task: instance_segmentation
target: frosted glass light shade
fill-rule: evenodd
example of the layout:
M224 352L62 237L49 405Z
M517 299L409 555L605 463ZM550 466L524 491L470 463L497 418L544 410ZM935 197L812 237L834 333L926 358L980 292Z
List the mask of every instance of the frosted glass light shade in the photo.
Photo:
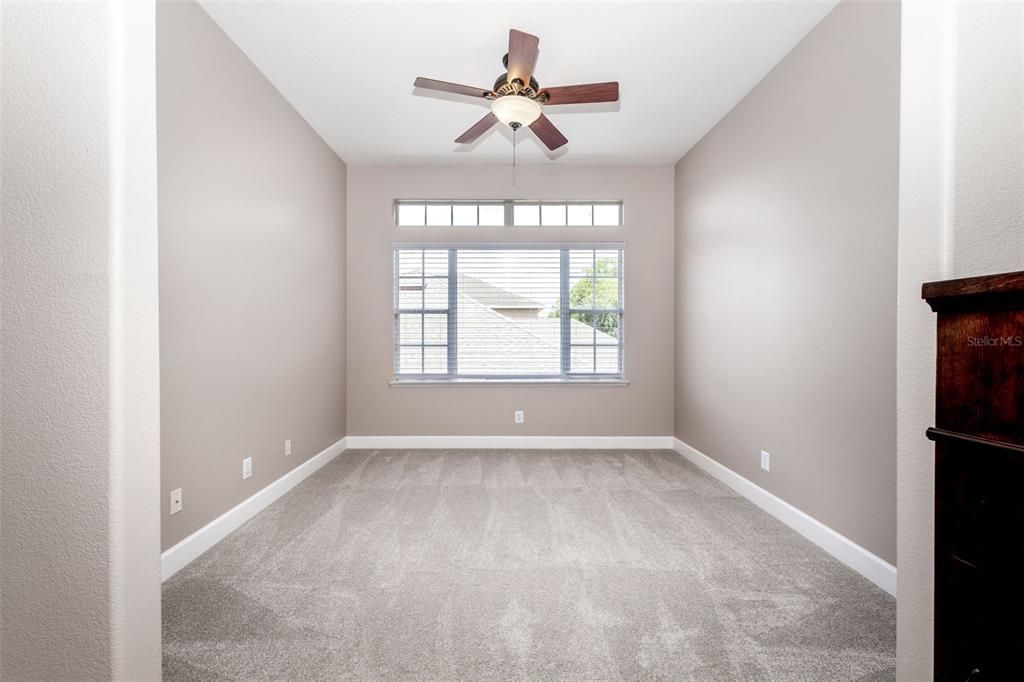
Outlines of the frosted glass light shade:
M505 95L494 100L491 106L492 112L505 125L517 123L527 127L541 115L541 106L536 101L520 95Z

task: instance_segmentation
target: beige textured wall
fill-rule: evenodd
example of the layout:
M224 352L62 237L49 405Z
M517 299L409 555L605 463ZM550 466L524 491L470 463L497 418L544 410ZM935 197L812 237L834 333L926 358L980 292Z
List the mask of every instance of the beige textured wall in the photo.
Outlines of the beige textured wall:
M903 3L902 42L898 330L898 490L899 598L897 607L898 679L910 682L933 679L934 501L934 445L923 436L926 428L934 425L936 317L920 296L923 281L1024 270L1024 6L1020 3L958 3L908 0Z
M672 434L673 167L593 167L548 165L518 167L515 186L510 166L503 166L353 167L348 172L348 435L380 436L385 435L666 436ZM625 241L625 374L631 384L626 387L566 386L474 386L392 387L387 384L393 376L392 245L395 241ZM394 223L392 203L395 198L436 198L623 199L626 224L620 228L397 228ZM525 424L513 424L513 410L525 409Z
M676 374L675 427L677 437L890 562L896 561L896 443L895 404L900 6L896 3L841 3L773 71L676 166ZM771 473L759 468L760 450L771 452Z
M2 167L0 293L2 361L0 365L0 486L2 529L0 536L0 642L3 680L155 680L160 678L159 449L159 359L158 355L156 121L154 94L154 4L143 0L127 3L5 3L2 12Z
M157 43L162 421L161 504L163 510L162 545L166 549L345 435L345 166L199 6L193 3L170 3L157 6ZM167 493L183 487L183 511L168 515ZM253 457L254 476L242 481L241 462L247 455ZM291 438L294 454L285 458L283 442Z

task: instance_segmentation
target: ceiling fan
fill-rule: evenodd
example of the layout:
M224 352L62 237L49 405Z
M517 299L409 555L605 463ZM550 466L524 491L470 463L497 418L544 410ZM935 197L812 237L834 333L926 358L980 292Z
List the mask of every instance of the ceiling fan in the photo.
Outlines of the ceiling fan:
M497 78L491 90L420 77L414 80L415 87L491 100L491 112L456 139L456 143L472 143L499 121L515 130L527 125L551 151L566 144L568 140L543 113L542 106L582 103L616 102L619 97L618 82L609 82L541 88L532 74L538 57L539 37L513 29L509 33L509 49L502 61L507 71Z

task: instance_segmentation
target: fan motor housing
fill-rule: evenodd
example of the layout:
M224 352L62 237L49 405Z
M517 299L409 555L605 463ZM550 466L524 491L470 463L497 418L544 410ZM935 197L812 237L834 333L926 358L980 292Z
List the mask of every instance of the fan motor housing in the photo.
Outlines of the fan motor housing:
M535 78L531 77L528 85L517 86L513 83L509 82L507 73L502 73L495 81L493 89L496 96L515 95L520 95L528 97L532 99L536 98L540 90L539 85ZM519 83L518 79L515 83Z

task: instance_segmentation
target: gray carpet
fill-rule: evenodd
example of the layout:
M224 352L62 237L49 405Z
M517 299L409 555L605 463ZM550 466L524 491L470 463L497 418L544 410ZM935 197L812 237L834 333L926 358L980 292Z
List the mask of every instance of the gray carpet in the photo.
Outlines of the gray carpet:
M163 584L164 675L166 680L355 679L507 679L882 680L895 678L895 603L892 598L671 451L358 451L348 451Z

